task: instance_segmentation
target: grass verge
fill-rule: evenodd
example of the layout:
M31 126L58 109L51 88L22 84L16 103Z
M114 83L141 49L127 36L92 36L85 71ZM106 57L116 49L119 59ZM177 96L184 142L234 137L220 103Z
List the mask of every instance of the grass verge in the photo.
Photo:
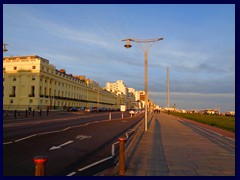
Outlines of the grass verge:
M235 132L235 117L229 116L224 116L212 115L208 115L194 114L184 113L170 112L170 114L176 116L191 120L192 120L203 123L213 126L217 127L233 132Z

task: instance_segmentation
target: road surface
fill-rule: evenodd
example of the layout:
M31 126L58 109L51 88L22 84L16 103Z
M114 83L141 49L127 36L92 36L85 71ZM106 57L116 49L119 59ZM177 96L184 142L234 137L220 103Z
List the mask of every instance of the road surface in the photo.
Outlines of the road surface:
M117 141L117 138L130 129L143 118L142 114L132 118L125 112L123 120L120 112L113 112L111 115L113 119L109 120L109 113L100 113L80 114L70 115L67 113L55 117L51 116L45 118L9 120L4 121L3 132L3 172L4 176L34 176L34 168L33 157L39 155L45 155L49 157L46 165L46 175L51 176L64 176L76 169L98 160L111 156L111 144Z

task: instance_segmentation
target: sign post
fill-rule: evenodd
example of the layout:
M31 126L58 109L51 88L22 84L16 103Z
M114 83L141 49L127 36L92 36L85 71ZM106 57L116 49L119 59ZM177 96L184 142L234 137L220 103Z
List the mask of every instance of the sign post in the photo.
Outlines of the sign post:
M122 120L123 118L123 112L127 111L126 110L126 105L120 105L120 110L122 113Z

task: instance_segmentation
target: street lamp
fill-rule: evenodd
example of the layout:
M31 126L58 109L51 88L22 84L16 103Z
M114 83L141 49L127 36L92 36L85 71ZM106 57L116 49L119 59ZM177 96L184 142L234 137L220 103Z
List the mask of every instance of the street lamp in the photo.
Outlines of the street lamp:
M3 43L3 52L7 52L9 50L6 49L6 45L8 44Z
M147 131L148 127L147 111L148 101L148 56L149 50L155 42L162 40L163 40L163 38L147 39L142 39L126 38L128 39L124 39L121 41L126 41L126 45L125 43L124 47L129 48L133 47L132 46L130 43L130 41L136 42L140 47L142 50L144 54L144 73L145 95L145 106L144 104L145 112L145 120L144 122L145 126L145 131ZM145 49L142 45L142 43L145 43Z

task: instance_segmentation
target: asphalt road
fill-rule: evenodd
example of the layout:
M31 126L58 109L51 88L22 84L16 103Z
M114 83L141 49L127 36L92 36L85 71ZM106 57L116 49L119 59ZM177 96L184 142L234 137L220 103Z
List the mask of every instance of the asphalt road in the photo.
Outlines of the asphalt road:
M124 114L124 118L122 120L120 112L112 112L112 120L109 120L109 113L92 113L88 114L68 113L63 113L60 115L31 119L4 120L3 131L3 176L34 176L34 168L33 157L39 155L46 155L48 159L46 166L46 176L64 176L78 168L107 157L111 156L111 144L117 141L118 136L121 136L143 118L143 114L130 118L127 113Z

